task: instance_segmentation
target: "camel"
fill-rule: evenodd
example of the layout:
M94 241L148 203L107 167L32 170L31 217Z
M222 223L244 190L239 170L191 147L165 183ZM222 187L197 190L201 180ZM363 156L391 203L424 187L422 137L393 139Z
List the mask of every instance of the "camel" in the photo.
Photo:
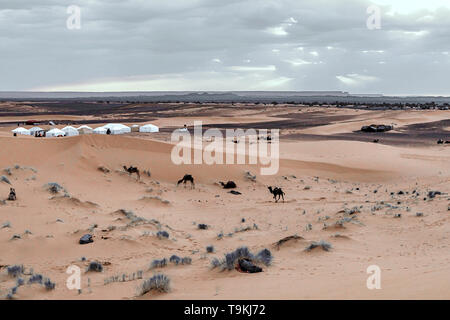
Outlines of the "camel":
M224 189L232 189L237 187L235 182L231 181L228 181L226 184L222 182L218 182L221 184Z
M138 178L139 181L140 179L140 173L138 168L136 167L131 166L128 168L125 166L123 166L124 170L128 172L130 176L132 173L136 173Z
M279 202L277 201L281 198L282 198L284 202L284 197L285 193L281 190L283 189L277 187L273 188L270 185L268 188L270 192L271 193L273 194L275 202ZM278 195L278 200L277 198Z
M11 188L10 187L10 192L9 196L7 200L10 201L16 201L16 194L15 189Z
M191 186L194 187L195 187L194 180L193 176L189 174L185 174L182 179L179 180L177 184L177 187L180 183L184 183L185 186L187 181L191 182Z

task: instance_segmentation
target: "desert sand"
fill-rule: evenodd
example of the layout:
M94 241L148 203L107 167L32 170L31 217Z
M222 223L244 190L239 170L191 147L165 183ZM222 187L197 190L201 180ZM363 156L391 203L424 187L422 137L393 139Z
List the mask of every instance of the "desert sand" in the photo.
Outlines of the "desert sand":
M53 291L38 285L19 286L15 299L450 299L450 145L438 145L436 132L448 132L449 111L430 110L418 111L377 111L328 108L268 107L216 106L215 112L212 108L171 109L171 117L158 115L143 119L142 123L152 122L162 128L158 134L131 134L118 136L86 135L58 138L13 137L10 131L16 127L12 122L37 117L7 114L0 118L0 173L11 182L0 182L0 199L7 199L10 187L16 188L17 200L0 202L0 296L4 299L17 280L7 274L7 267L18 264L50 278L56 285ZM205 126L224 128L280 128L280 171L274 176L261 176L257 165L174 165L170 157L173 146L168 139L172 130L185 124L192 126L194 120L202 120ZM260 273L249 274L231 270L211 269L211 260L246 245L253 253L266 248L273 254L273 262ZM138 297L137 287L156 272L170 277L170 291L166 293L149 293ZM51 119L73 121L89 120L88 124L94 127L107 121L134 124L123 117L111 115L107 118L80 115L52 114ZM374 135L355 133L363 124L395 123L395 131L380 135L380 143L373 143ZM71 264L81 268L82 291L70 290L66 287L66 270ZM174 255L192 258L191 264L149 268L154 259L168 258ZM368 290L366 268L375 264L381 268L381 289ZM275 202L266 186L279 186L285 191L285 201ZM230 194L217 183L230 180L236 182L240 195ZM187 172L195 177L195 188L175 184ZM311 242L321 240L333 246L328 252L320 248L304 251ZM141 171L141 180L123 171L122 165L136 165ZM52 181L65 188L54 195L44 186ZM92 261L101 262L103 272L85 271ZM95 242L83 245L78 243L80 236L91 233ZM295 235L301 237L278 246L274 245L278 240ZM133 223L126 211L144 219L145 223ZM168 231L169 238L157 238L157 231ZM428 196L428 191L441 191L433 198ZM207 224L207 230L200 230L197 224ZM206 246L214 246L214 252L207 253ZM256 175L256 180L249 179L246 172ZM131 277L141 271L143 275L141 279ZM115 276L126 281L108 281Z

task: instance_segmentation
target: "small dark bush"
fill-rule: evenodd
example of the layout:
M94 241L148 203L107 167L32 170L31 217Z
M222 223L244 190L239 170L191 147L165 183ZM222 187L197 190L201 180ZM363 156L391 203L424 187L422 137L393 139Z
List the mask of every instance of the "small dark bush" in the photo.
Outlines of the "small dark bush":
M308 251L310 251L318 247L320 247L325 251L329 251L332 247L333 246L329 243L323 240L318 241L320 242L313 241L310 245L307 246L305 250Z
M150 291L167 292L170 290L170 279L166 276L162 274L158 274L144 281L139 288L139 290L138 294L141 296L145 294Z
M52 182L50 182L46 184L45 187L50 193L55 194L59 193L59 192L64 190L64 188L60 185L58 183Z
M25 282L23 278L17 278L16 282L16 286L19 287L25 284Z
M55 289L56 284L53 282L48 278L47 277L44 281L44 285L45 289L49 291Z
M162 268L167 266L167 260L168 259L164 258L160 260L157 259L153 260L150 267L151 269L156 268Z
M170 262L175 264L176 265L180 264L182 260L181 258L175 255L172 255L169 260Z
M256 258L257 261L263 263L267 266L269 266L271 263L273 258L271 252L267 249L263 249L257 253Z
M103 271L103 267L101 263L94 261L92 262L90 262L88 266L87 271L101 272Z
M7 271L8 275L15 277L16 277L23 274L24 270L24 269L23 265L15 265L7 267Z
M169 237L169 233L166 231L158 231L156 235L159 239L165 238L168 239Z
M33 274L28 280L28 284L32 284L36 283L41 284L43 283L43 276L40 274Z
M181 261L181 264L186 265L188 265L192 263L192 259L189 257L183 257Z

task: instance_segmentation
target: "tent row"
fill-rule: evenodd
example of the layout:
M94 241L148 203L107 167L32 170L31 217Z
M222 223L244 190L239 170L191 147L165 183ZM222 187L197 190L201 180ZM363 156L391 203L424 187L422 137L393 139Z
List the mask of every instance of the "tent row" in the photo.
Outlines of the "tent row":
M146 133L159 132L159 127L152 124L147 124L142 126L134 125L133 129L125 125L117 123L112 123L93 129L87 125L83 125L78 128L71 126L67 126L61 129L54 128L48 131L46 131L39 127L33 127L29 129L19 127L11 131L16 135L20 134L23 135L29 135L34 136L37 134L41 134L46 137L74 136L82 134L114 134L112 135L129 133L133 131L137 131Z

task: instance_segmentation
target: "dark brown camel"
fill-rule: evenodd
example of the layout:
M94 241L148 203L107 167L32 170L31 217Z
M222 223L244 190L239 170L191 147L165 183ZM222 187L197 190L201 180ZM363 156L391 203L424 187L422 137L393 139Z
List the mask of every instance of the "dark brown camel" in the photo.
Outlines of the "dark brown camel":
M139 181L140 179L140 173L138 168L136 167L131 166L128 168L125 166L123 166L124 170L128 172L130 176L131 175L133 174L131 173L136 173Z
M185 174L184 177L177 182L177 187L180 183L184 183L185 186L187 181L188 182L190 182L192 187L195 187L194 180L193 176L189 174Z
M10 191L9 196L7 200L10 201L16 201L16 194L15 189L11 188L10 187Z
M237 187L235 182L231 181L229 181L225 184L224 182L219 182L225 190L226 189L233 189Z
M283 189L277 187L273 188L270 185L268 188L271 194L273 194L275 202L279 202L277 201L281 198L282 198L284 202L284 197L285 193L281 190ZM278 200L277 198L278 196Z

